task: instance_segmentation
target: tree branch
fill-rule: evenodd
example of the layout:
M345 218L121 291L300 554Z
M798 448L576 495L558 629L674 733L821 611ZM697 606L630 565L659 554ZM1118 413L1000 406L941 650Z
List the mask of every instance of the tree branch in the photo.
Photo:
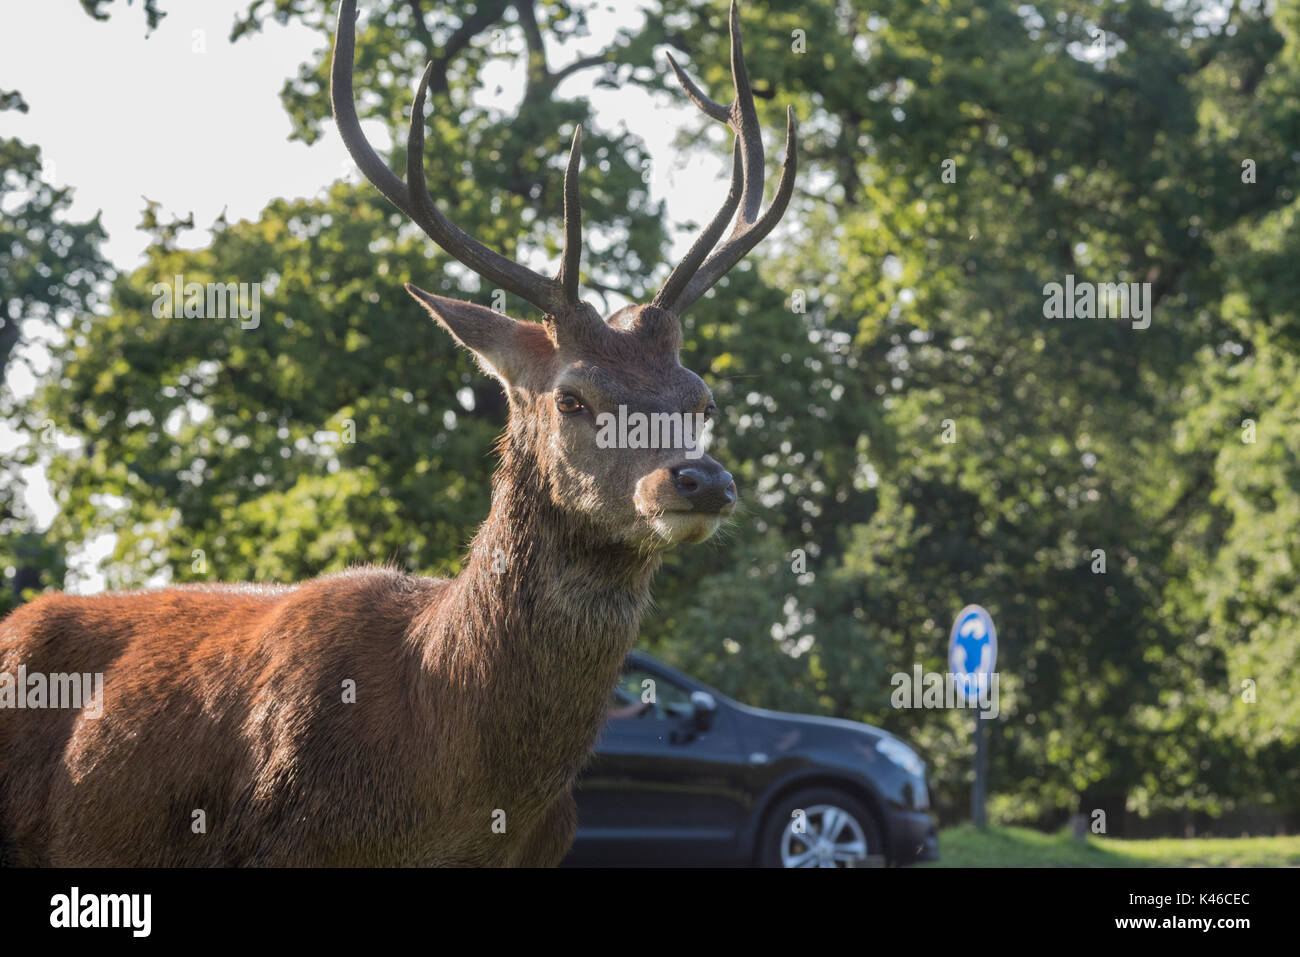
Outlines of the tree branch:
M529 53L528 60L528 81L524 99L526 103L546 98L554 86L547 61L545 41L537 22L532 0L515 0L514 6L519 16L525 35Z
M453 59L468 46L474 37L500 19L509 4L509 0L483 0L474 11L449 38L441 53L432 59L434 66L429 85L430 93L435 95L447 92L449 87L447 75L447 69ZM418 0L410 0L418 13ZM421 13L418 18L423 25L423 17Z
M565 78L584 69L612 62L610 57L606 52L582 58L569 64L551 75L552 86L558 85Z
M421 0L407 0L412 13L414 24L414 31L425 49L427 59L434 59L436 55L436 49L433 37L426 24L421 6Z

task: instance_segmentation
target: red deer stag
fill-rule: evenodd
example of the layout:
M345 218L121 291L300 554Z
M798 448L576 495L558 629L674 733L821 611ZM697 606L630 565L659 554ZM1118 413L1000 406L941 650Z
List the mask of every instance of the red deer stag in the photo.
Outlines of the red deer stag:
M734 102L714 103L672 63L691 100L735 133L731 187L723 205L650 304L628 306L605 320L578 297L581 232L577 179L581 131L575 131L564 183L564 246L558 276L546 278L481 245L444 217L427 191L422 163L426 70L412 106L405 182L385 165L361 133L352 90L355 2L343 0L332 67L332 106L346 146L371 184L442 247L493 285L510 291L545 313L541 322L515 320L478 305L405 288L504 387L509 409L489 515L473 541L464 570L456 580L421 579L386 568L359 568L290 587L194 586L86 597L52 594L19 608L0 624L0 683L9 675L10 707L0 709L0 855L16 865L555 865L571 845L575 824L572 783L591 751L625 654L635 639L662 549L708 538L735 506L733 478L689 436L676 448L610 448L598 441L597 416L604 412L713 413L711 394L699 376L679 365L680 316L774 227L790 200L796 167L793 111L788 111L785 161L775 198L763 213L764 155L733 2L730 18ZM75 709L13 709L14 677L22 667L27 675L103 674L102 716ZM733 232L713 250L734 215ZM340 689L353 681L354 703Z

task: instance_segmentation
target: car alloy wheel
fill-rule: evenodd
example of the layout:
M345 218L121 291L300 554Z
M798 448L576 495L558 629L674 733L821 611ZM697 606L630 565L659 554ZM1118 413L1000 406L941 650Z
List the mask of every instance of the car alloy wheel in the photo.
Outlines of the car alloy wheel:
M866 861L870 853L866 836L862 825L850 811L832 804L817 804L806 808L802 817L793 817L786 825L781 837L780 846L781 865L788 868L803 867L844 867L857 866Z

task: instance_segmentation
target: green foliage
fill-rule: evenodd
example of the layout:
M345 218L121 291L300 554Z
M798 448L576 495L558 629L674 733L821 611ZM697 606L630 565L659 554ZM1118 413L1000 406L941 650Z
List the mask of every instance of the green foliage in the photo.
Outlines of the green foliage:
M109 276L109 268L99 252L104 233L97 217L86 223L69 222L65 214L71 202L71 189L54 185L43 178L40 149L14 138L0 137L0 294L0 382L4 382L17 365L31 366L23 348L32 326L49 331L68 324L70 313L86 311L96 303L96 287ZM20 470L36 462L34 445L28 441L0 458L0 617L22 600L47 587L58 587L65 572L62 544L37 529L21 494ZM32 433L45 424L19 405L7 384L0 391L0 416L17 433ZM0 91L0 112L11 109L26 113L29 107L17 91Z
M963 603L982 602L999 624L1002 714L990 731L992 813L1001 821L1050 820L1076 808L1221 810L1243 801L1294 809L1300 783L1300 644L1298 276L1300 17L1295 5L1074 1L857 4L755 0L741 12L762 127L776 133L787 102L800 114L801 180L787 224L685 317L683 362L706 375L726 416L713 452L739 479L745 508L723 541L669 555L644 632L648 647L746 702L883 723L924 751L942 813L963 815L969 778L969 714L891 708L892 674L945 670L948 625ZM108 580L297 579L365 560L452 574L488 503L489 447L504 418L500 394L404 296L401 281L486 303L488 291L406 225L370 187L340 181L323 200L272 202L256 222L220 223L208 249L178 250L175 226L146 211L156 238L145 267L116 281L109 315L83 314L37 410L84 447L53 458L62 542L116 532ZM585 6L553 0L531 4L389 3L360 23L356 80L365 117L394 131L393 165L401 169L410 86L427 59L435 61L428 184L453 219L493 248L558 261L561 164L573 124L584 123L586 226L601 252L586 255L586 287L644 297L662 275L663 226L641 178L644 144L594 124L584 101L564 98L563 42L585 30ZM568 61L609 83L664 87L663 46L672 47L715 97L727 100L725 3L662 0L642 25L592 61ZM327 122L329 10L303 0L257 0L233 29L236 38L293 18L319 31L323 47L282 92L297 137L312 143ZM1079 281L1151 283L1152 324L1044 318L1044 284ZM264 282L260 324L154 314L155 286L177 274L187 282ZM494 31L522 40L525 100L513 116L483 108L474 96L488 63L511 56ZM681 139L727 150L719 126L699 117Z
M111 14L102 8L114 2L114 0L80 0L83 9L93 18L99 20L107 20ZM166 14L160 8L157 0L144 0L143 7L148 28L152 31ZM128 6L132 5L133 0L125 0Z
M760 412L755 445L725 444L762 493L749 550L735 542L730 555L771 572L736 581L711 554L682 557L698 595L722 591L712 629L666 613L652 633L659 651L707 667L744 618L797 603L803 623L767 642L756 627L723 675L739 674L731 691L884 723L923 747L944 813L963 814L969 779L969 715L892 711L887 705L891 673L944 669L948 628L957 609L972 600L989 606L1000 629L1003 704L990 744L997 813L1012 821L1046 818L1078 804L1219 809L1244 796L1294 806L1295 716L1282 699L1298 655L1289 598L1295 564L1288 476L1293 340L1282 340L1295 290L1293 212L1297 134L1294 11L1269 18L1254 8L1235 8L1229 25L1197 27L1200 5L1176 11L1148 4L888 4L850 14L827 5L772 4L749 21L773 26L746 45L753 76L781 76L773 111L797 90L816 91L803 112L804 182L820 181L816 196L804 195L802 239L763 272L776 287L807 292L808 316L781 316L775 292L759 293L772 311L739 326L699 309L695 328L713 328L702 356L725 349L727 374L764 384L731 410L733 423ZM1238 529L1250 518L1207 459L1241 448L1237 421L1222 421L1200 450L1175 441L1176 423L1229 396L1193 393L1210 355L1236 362L1241 325L1260 321L1242 289L1272 297L1276 347L1291 350L1266 401L1275 428L1255 447L1256 481L1271 483L1278 511L1238 538L1217 500L1234 501ZM1045 320L1042 286L1070 274L1082 280L1152 282L1156 318L1147 330L1105 320ZM1254 601L1248 626L1204 605L1214 583ZM1268 676L1256 705L1242 705L1227 676ZM870 646L828 694L827 661ZM1225 579L1223 565L1245 558L1271 566L1271 581L1249 572ZM700 33L700 62L718 63L725 33ZM1191 570L1186 531L1200 521L1199 555L1223 553ZM791 56L778 37L805 28L810 53ZM728 315L745 308L751 293L735 281L726 293ZM794 547L815 557L803 579L787 572ZM1099 23L1107 32L1106 58L1084 56ZM1258 181L1243 183L1242 159L1256 160ZM1106 574L1094 574L1095 549L1105 550ZM723 84L721 66L706 74L711 90ZM956 182L944 181L944 160L954 160ZM1261 763L1243 772L1243 753Z
M59 460L52 480L66 493L59 528L71 541L112 530L119 535L112 565L115 586L169 573L178 579L293 580L365 560L452 571L475 519L487 514L488 449L500 425L502 401L497 387L472 371L471 363L404 293L398 277L431 276L430 288L445 295L461 294L453 279L429 258L429 243L398 224L398 215L379 198L339 183L324 201L274 202L257 223L225 224L210 247L195 253L155 244L148 265L117 282L110 316L89 320L46 401L51 418L88 438L84 453ZM171 316L173 275L190 282L263 282L260 322ZM195 570L194 550L203 552L202 571ZM118 511L104 497L130 503ZM164 316L153 314L161 296Z

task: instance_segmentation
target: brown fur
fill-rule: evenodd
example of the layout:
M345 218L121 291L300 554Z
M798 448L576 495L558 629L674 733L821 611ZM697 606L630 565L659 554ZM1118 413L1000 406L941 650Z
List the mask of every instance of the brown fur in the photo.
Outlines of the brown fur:
M0 622L0 671L104 673L104 711L98 720L66 710L0 710L0 827L10 864L32 865L554 865L568 849L575 824L571 788L601 726L610 688L635 637L663 541L633 503L633 491L663 474L674 450L597 450L587 423L560 421L550 384L599 373L609 399L646 410L694 405L707 395L697 377L676 365L676 341L653 322L586 335L580 346L536 348L533 323L503 327L532 345L528 363L507 386L511 408L490 514L476 538L465 571L453 581L412 577L387 568L360 568L291 587L193 586L89 597L44 595ZM479 307L430 298L425 303L464 324ZM343 680L356 681L357 703L343 704ZM207 833L191 833L192 812L206 813ZM495 811L505 812L505 833L493 833ZM657 502L671 493L656 481Z
M714 105L677 71L692 100L737 133L729 198L650 306L630 306L604 321L577 297L579 238L576 174L582 136L576 131L565 183L566 246L559 276L546 280L446 229L421 183L425 71L413 110L408 188L365 143L352 99L355 3L342 0L330 86L340 133L368 179L471 269L547 311L543 323L519 322L488 309L406 288L505 388L510 410L490 514L474 540L465 570L455 581L417 578L386 568L359 568L292 587L196 586L92 597L45 595L0 621L0 672L103 674L103 715L71 710L0 710L0 863L35 865L554 865L568 850L577 824L571 787L601 727L610 690L635 636L662 549L708 538L735 506L735 483L691 438L680 448L605 448L597 437L600 412L697 414L712 410L712 397L698 376L680 366L678 314L707 290L777 222L790 198L795 170L793 113L788 113L786 161L772 206L760 217L763 159L733 1L730 24L735 102ZM739 206L736 229L713 255L706 257ZM344 702L344 682L356 682L356 703ZM202 810L207 831L193 833L194 812Z

